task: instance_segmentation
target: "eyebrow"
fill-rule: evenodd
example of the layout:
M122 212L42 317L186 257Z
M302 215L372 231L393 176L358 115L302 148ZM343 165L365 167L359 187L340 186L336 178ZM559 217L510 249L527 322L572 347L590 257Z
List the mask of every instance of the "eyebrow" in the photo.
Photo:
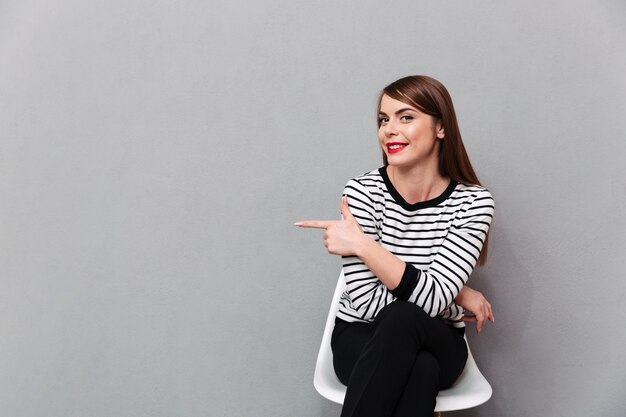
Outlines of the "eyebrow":
M407 111L411 111L416 112L416 110L412 108L402 108L395 112L396 115ZM386 113L379 111L378 115L386 115Z

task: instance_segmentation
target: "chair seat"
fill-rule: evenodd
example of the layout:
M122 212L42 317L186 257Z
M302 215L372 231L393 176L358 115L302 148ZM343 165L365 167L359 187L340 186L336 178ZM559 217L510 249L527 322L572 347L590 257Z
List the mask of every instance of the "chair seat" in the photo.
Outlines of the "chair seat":
M479 370L468 346L468 359L464 370L453 386L438 393L435 411L440 412L459 410L475 407L486 402L492 396L492 388ZM347 387L339 381L334 372L330 342L341 295L346 289L345 279L342 272L339 277L331 305L317 359L314 377L314 386L318 393L329 400L339 404L343 404Z

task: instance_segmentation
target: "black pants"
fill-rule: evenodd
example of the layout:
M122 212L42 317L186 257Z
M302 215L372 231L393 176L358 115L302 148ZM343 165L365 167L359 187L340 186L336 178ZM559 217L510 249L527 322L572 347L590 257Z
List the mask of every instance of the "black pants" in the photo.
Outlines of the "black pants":
M340 381L348 386L341 417L432 417L438 391L452 385L464 368L467 357L467 348L463 338L464 330L451 327L439 319L429 317L422 309L411 303L403 301L395 301L381 310L373 323L349 323L337 318L331 341L335 371Z

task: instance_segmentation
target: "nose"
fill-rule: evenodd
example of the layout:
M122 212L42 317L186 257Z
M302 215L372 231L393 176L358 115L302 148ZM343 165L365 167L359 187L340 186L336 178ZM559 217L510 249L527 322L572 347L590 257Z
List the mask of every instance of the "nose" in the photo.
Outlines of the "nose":
M390 137L396 135L397 135L397 129L393 120L389 120L385 125L383 131L386 137Z

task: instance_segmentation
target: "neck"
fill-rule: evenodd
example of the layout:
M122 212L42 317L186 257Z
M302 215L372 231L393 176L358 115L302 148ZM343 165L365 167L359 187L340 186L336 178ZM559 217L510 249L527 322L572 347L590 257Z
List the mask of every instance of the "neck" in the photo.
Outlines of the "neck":
M387 166L387 172L392 183L401 196L410 204L426 201L436 198L444 192L448 185L450 180L439 173L438 166L436 169L428 168L421 168L417 166L409 168Z

